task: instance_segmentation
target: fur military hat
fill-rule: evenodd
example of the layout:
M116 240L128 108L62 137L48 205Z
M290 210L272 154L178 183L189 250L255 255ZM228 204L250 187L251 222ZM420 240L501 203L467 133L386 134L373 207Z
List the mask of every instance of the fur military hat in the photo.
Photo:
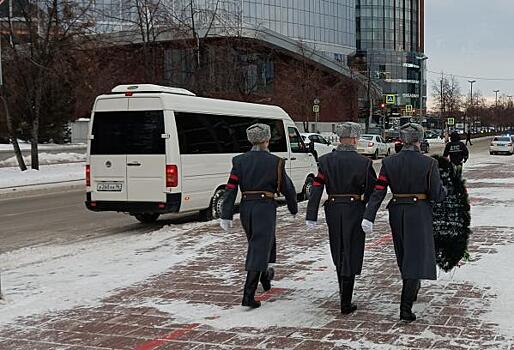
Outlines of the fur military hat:
M338 124L336 128L336 133L339 137L340 138L360 138L360 137L362 130L360 124L353 122L344 122L346 123Z
M413 144L417 142L421 142L424 138L424 129L420 124L414 123L409 123L400 127L400 134L402 141L406 144Z
M254 145L262 143L270 140L271 138L271 130L269 125L258 123L253 125L246 129L247 137L250 143Z

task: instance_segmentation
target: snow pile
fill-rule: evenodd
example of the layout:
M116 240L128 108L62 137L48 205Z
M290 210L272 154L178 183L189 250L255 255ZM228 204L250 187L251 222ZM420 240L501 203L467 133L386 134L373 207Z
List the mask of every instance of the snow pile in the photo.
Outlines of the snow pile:
M39 159L40 165L46 165L63 163L86 162L86 154L76 153L59 153L55 154L49 153L39 153ZM14 156L4 161L0 161L0 167L17 167L18 163L16 157ZM23 157L27 166L31 164L31 157L28 155Z
M38 150L57 150L78 149L86 148L86 144L56 144L51 143L47 144L42 144L38 145ZM21 150L26 151L31 149L31 144L23 141L19 141L19 145ZM14 151L12 144L0 144L0 151Z
M66 164L41 166L39 171L30 169L23 172L14 167L4 168L0 168L0 189L22 186L44 184L83 180L85 177L85 167L84 163L72 163Z
M431 145L443 145L445 144L445 140L440 138L436 138L432 139L427 139L427 142Z
M0 262L3 292L7 303L1 306L0 325L12 322L15 318L44 313L50 311L59 311L82 305L93 306L115 289L127 287L164 272L192 258L196 258L201 250L223 238L206 232L198 243L179 248L178 239L208 223L200 223L166 227L148 234L120 235L66 245L55 245L22 249L0 255Z

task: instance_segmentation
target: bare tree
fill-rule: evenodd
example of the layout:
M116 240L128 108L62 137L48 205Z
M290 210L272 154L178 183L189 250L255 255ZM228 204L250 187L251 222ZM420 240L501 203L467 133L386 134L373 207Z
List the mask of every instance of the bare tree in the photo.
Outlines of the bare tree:
M135 32L136 36L132 40L130 34L125 37L127 43L139 46L142 53L145 72L145 81L154 83L157 79L160 66L158 54L162 48L162 42L176 39L188 42L193 51L192 79L201 74L203 61L202 57L205 53L205 40L215 28L219 33L220 28L229 28L230 18L220 5L222 0L203 1L193 0L120 0L122 5L119 10L105 9L98 9L94 11L97 18L98 29L107 32ZM202 84L197 83L198 89L202 89Z
M13 145L14 152L20 169L22 171L28 170L26 165L19 145L18 140L17 134L14 125L13 117L10 112L9 107L5 94L5 90L2 84L0 88L1 90L0 94L0 98L3 104L7 128L11 144Z
M453 75L449 77L445 76L439 81L433 81L432 86L432 95L435 102L436 100L436 108L442 112L443 116L454 116L460 113L463 105L463 97L459 83Z

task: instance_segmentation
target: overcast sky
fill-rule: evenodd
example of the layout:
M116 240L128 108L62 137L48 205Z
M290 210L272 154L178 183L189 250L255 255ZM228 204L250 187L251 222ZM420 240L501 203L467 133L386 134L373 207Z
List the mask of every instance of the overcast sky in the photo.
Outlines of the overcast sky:
M507 95L514 95L514 0L426 0L426 53L429 57L428 66L429 71L452 73L460 75L490 78L511 78L513 81L487 81L478 79L474 87L480 90L484 96L494 99L493 91L498 89ZM439 80L441 75L428 74L428 93L430 101L432 81ZM459 78L463 92L469 93L469 79Z

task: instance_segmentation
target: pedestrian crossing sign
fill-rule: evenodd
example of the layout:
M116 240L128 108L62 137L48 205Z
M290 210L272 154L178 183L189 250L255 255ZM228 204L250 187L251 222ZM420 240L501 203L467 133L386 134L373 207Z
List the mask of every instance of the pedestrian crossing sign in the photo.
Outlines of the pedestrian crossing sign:
M448 118L447 123L449 126L454 126L455 124L455 118Z
M389 95L386 95L386 104L391 105L395 105L396 103L396 95L391 94L387 94Z
M412 113L413 111L413 106L411 105L406 105L406 112L408 113Z

